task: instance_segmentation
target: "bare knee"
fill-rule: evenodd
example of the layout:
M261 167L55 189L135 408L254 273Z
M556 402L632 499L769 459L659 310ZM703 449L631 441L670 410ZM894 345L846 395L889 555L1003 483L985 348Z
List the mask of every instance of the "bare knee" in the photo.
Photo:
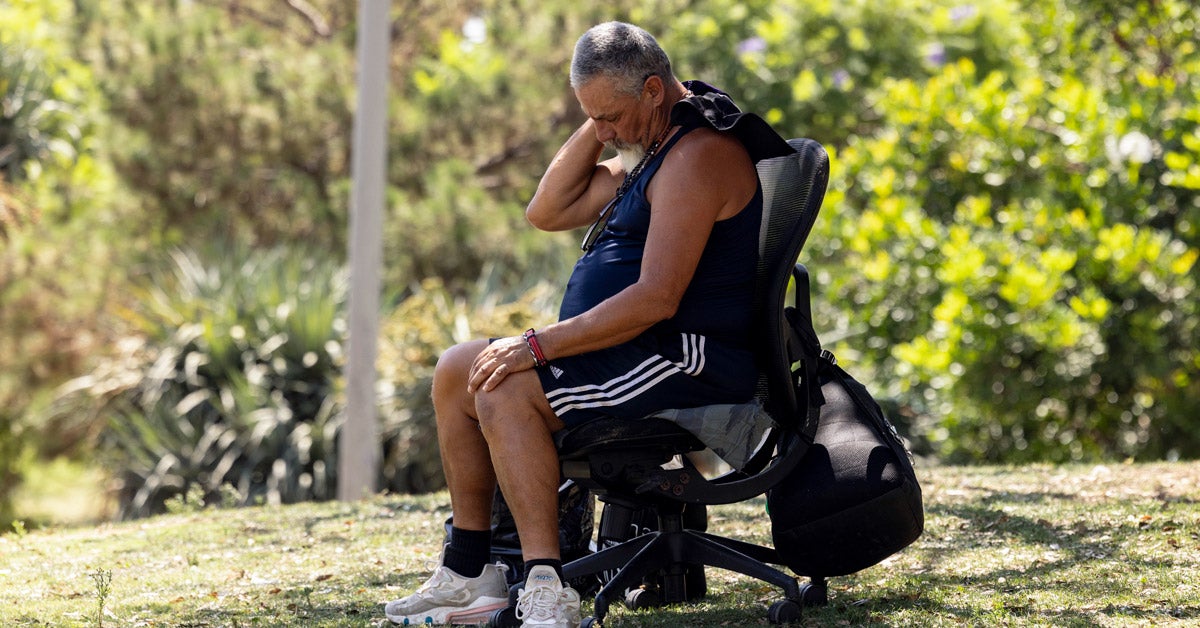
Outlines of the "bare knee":
M446 350L440 357L434 370L432 397L439 416L445 414L444 410L454 409L475 417L475 403L472 397L467 391L467 380L469 371L475 359L487 344L483 339L455 345Z
M476 415L485 434L497 430L527 430L530 423L544 425L551 431L561 428L561 424L551 411L543 393L536 374L530 370L508 376L497 388L490 391L477 391L474 397Z
M507 417L511 417L513 409L506 399L505 393L500 392L501 388L490 391L477 390L473 398L476 415L481 427L485 434L494 429L502 429Z
M456 379L465 382L467 373L475 359L486 344L480 344L484 341L473 341L454 345L443 352L436 363L434 380L435 386L441 381Z

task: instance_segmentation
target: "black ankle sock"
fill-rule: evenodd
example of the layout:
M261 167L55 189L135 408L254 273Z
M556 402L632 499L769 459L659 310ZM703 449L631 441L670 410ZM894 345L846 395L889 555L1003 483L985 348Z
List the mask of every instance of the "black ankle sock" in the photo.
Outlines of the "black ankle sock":
M524 571L527 575L533 567L540 565L552 566L561 581L563 578L563 561L556 559L535 559L524 562Z
M443 565L461 576L468 578L478 577L490 560L492 534L490 529L481 531L465 530L452 527L449 542L445 549L443 560Z

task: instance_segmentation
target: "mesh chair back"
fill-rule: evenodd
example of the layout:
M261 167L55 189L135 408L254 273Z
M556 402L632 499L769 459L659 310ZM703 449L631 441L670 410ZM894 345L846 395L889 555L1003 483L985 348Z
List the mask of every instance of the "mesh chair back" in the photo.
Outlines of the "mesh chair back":
M802 419L797 410L796 392L791 380L792 357L789 353L787 323L784 314L784 303L793 268L811 230L824 198L829 174L828 154L818 142L803 137L787 141L797 152L788 155L760 161L757 166L764 197L762 222L760 234L755 311L755 320L763 323L757 327L756 353L759 357L760 380L758 394L768 412L782 425L791 427Z

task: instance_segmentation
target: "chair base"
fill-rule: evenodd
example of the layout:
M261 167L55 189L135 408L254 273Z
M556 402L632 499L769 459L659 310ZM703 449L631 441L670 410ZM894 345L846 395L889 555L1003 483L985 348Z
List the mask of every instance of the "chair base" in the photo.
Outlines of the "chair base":
M657 597L654 602L668 604L684 602L704 595L703 565L737 572L781 588L786 599L801 607L806 599L797 579L767 564L778 560L774 549L712 535L702 531L685 528L682 504L658 504L658 531L649 531L564 565L564 577L569 580L607 573L612 576L595 596L594 615L596 622L602 622L613 600L624 600L635 606L648 606L647 597ZM648 595L638 592L652 575L661 585L659 590ZM606 511L614 507L621 509L625 505L606 504Z

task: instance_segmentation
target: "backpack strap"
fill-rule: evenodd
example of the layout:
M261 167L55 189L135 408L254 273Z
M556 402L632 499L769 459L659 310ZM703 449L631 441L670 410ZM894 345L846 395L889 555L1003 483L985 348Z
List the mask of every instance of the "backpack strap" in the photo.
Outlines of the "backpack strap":
M789 357L793 363L798 363L799 367L793 371L794 384L797 389L797 398L804 401L807 410L805 420L799 432L808 444L813 443L819 422L820 410L825 403L820 384L820 373L826 365L836 365L836 357L830 352L823 349L812 323L809 274L803 264L797 263L793 270L795 289L793 306L784 309L789 326L787 344Z

